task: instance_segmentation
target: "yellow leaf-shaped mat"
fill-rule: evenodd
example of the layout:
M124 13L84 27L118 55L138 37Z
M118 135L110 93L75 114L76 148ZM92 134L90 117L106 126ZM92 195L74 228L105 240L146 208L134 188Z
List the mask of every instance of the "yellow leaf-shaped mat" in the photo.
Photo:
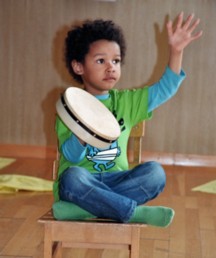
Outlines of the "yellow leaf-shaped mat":
M0 157L0 169L1 169L13 163L16 159L12 158L6 158Z
M193 191L199 191L209 193L216 194L216 180L212 180L214 181L211 181L202 185L196 187L191 190Z
M16 192L20 190L35 191L52 191L53 185L53 181L51 181L40 178L30 176L11 174L3 174L5 175L0 175L0 193L11 193Z

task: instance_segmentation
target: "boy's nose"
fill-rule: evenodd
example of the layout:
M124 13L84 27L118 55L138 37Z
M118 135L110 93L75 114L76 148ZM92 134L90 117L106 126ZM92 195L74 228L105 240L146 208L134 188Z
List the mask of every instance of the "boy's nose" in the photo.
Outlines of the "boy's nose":
M108 62L107 67L107 71L111 72L115 71L115 67L113 63L112 62Z

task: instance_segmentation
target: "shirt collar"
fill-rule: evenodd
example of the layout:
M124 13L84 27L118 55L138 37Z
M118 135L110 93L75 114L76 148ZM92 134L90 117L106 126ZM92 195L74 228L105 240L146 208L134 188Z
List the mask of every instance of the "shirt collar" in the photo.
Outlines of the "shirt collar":
M101 95L95 95L95 97L99 100L105 100L109 98L110 94L108 92L107 94Z

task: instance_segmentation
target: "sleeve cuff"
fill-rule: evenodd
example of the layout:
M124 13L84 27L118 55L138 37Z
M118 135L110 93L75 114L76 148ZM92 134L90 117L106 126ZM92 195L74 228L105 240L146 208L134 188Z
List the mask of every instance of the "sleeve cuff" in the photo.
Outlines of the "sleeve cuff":
M77 150L82 152L83 151L86 149L86 146L82 145L79 140L77 136L73 134L72 137L71 137L74 144L75 145L76 145Z
M86 146L83 146L78 139L73 133L70 138L62 145L62 150L64 155L66 159L74 163L77 163L84 158L86 149Z
M186 74L184 70L182 69L181 68L180 74L175 73L169 66L166 66L165 73L166 74L172 77L172 78L180 83L186 78Z

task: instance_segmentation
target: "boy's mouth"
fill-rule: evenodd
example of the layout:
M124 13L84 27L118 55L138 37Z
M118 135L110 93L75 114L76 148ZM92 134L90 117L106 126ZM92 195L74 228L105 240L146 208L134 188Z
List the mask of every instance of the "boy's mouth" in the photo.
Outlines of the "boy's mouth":
M116 81L116 79L117 78L113 77L108 76L110 77L106 77L102 80L110 82Z

